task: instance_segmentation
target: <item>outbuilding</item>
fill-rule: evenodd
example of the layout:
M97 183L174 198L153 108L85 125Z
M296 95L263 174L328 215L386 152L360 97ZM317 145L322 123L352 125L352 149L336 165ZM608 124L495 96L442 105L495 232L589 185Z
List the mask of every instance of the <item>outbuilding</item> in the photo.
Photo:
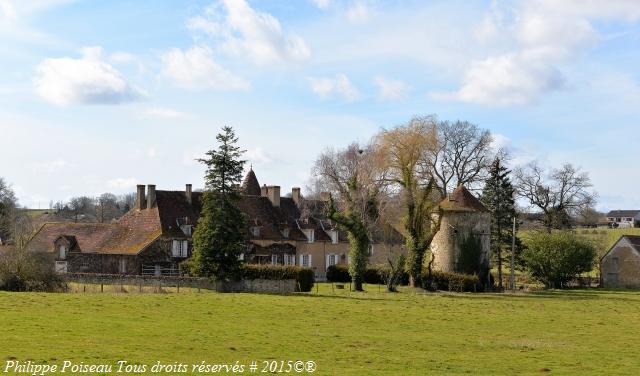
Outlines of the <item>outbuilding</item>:
M605 288L640 288L640 236L623 235L605 255L600 259L601 282L601 286Z

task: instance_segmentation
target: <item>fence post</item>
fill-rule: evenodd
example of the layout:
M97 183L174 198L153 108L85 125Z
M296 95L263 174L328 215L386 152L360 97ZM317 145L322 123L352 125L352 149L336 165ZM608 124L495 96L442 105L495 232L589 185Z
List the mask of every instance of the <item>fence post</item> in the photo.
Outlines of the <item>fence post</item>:
M101 293L105 292L104 291L104 285L105 284L101 283Z

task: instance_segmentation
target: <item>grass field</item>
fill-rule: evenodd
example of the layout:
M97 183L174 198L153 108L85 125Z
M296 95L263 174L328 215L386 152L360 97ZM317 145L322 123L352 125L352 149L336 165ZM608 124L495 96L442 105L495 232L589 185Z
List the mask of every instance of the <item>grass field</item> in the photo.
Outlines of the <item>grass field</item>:
M59 364L64 360L88 363L114 363L121 359L140 364L152 364L156 361L192 363L232 363L236 361L247 364L252 360L314 360L319 375L392 375L471 374L503 375L552 373L557 374L627 375L640 373L638 346L640 296L639 292L580 290L519 295L463 294L423 294L406 290L397 294L378 292L378 287L368 286L368 292L358 294L340 290L332 291L330 285L322 284L319 292L293 296L203 293L139 294L90 293L68 294L0 293L0 365L7 360Z

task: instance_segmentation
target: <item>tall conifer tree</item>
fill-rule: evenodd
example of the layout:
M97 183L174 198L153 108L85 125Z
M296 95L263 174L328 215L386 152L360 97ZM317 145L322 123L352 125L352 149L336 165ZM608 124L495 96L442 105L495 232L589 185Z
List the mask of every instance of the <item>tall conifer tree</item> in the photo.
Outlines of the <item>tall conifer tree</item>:
M491 166L487 180L482 194L481 201L491 213L491 242L493 254L497 262L498 272L498 288L503 290L503 277L502 266L504 259L504 254L503 250L511 244L513 232L512 227L513 219L517 214L515 207L514 188L509 177L510 171L502 165L500 159L497 158Z
M198 160L206 166L205 183L205 191L202 198L202 207L199 220L193 235L194 249L192 266L194 273L201 276L211 277L221 280L229 280L239 277L241 262L239 255L244 252L246 247L246 221L237 204L240 199L240 184L245 161L241 159L243 152L236 144L238 140L231 127L223 127L222 131L216 138L219 144L218 149L208 151L205 159Z

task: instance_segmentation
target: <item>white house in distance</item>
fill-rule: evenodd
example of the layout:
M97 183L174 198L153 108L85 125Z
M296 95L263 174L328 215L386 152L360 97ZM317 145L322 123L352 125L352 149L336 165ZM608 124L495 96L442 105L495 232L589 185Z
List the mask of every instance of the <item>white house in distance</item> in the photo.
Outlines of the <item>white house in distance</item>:
M614 210L609 212L606 216L609 223L611 227L623 228L640 227L640 210Z

